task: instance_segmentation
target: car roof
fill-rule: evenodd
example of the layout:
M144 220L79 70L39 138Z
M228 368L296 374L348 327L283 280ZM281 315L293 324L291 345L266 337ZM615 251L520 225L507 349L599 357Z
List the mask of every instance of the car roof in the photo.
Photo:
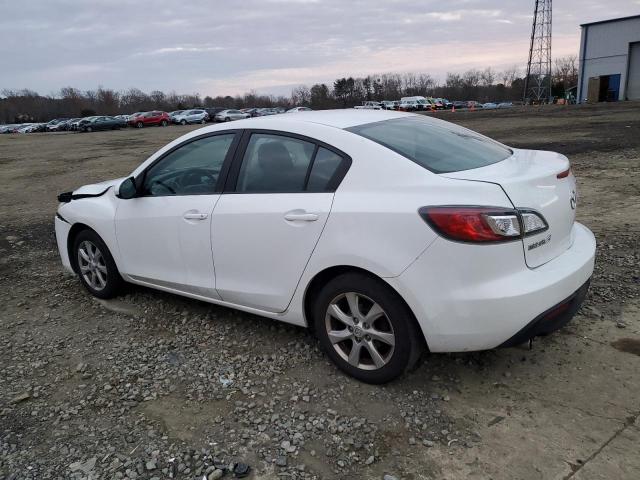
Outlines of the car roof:
M414 114L384 110L345 109L338 109L336 110L306 111L300 111L294 112L287 118L299 122L315 123L338 128L343 129L359 125L397 118L412 116ZM256 117L253 121L267 124L270 122L277 122L281 121L281 117L277 116L268 116L266 117Z

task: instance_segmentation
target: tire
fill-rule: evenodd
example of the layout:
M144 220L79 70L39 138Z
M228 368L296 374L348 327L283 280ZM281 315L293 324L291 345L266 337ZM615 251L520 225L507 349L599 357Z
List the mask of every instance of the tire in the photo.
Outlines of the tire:
M206 122L207 121L203 118L199 123L201 124L205 124Z
M164 127L168 126L168 122L165 120L164 119L161 123L161 126Z
M187 125L187 121L184 119L183 118L180 122L180 124L184 126Z
M229 117L225 117L224 121L227 122L231 121L231 120Z
M88 126L89 127L85 127L84 131L88 133L92 132L93 128L92 130L92 127Z
M74 241L73 250L75 269L83 285L93 296L103 299L113 298L119 293L124 283L111 254L107 246L93 230L83 230L76 237Z
M143 128L144 124L141 122L137 122L136 125L137 128Z
M373 384L383 384L396 379L416 364L422 353L424 346L421 333L410 310L398 294L381 280L359 273L347 273L337 277L324 286L317 296L313 309L313 319L314 329L322 348L331 359L342 371L363 382ZM377 307L380 315L373 317L372 321L366 316ZM354 315L350 309L355 295L358 312ZM340 314L345 323L335 315L335 307L339 308ZM332 342L329 331L333 332L332 338L340 340ZM359 354L352 357L354 347ZM375 362L373 352L377 354Z

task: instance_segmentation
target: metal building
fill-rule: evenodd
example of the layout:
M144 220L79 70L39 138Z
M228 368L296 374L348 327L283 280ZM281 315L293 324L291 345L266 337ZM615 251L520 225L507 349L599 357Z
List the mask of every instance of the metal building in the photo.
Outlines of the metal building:
M581 42L579 62L578 100L582 102L590 102L628 100L640 99L640 15L583 24Z

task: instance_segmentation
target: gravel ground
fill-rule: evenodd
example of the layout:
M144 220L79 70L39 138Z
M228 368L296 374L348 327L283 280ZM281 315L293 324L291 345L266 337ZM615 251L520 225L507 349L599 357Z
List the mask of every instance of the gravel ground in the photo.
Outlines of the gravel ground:
M154 150L193 127L176 127L87 134L0 135L0 306L0 479L206 479L242 477L249 466L248 478L382 478L387 475L400 479L472 478L639 478L640 338L640 189L638 180L640 153L640 104L438 114L517 147L553 149L569 155L580 184L579 218L598 236L597 266L588 299L575 321L561 332L536 342L533 350L514 349L459 355L430 355L416 371L385 387L367 386L346 377L328 362L307 330L133 285L117 300L99 302L85 293L78 280L64 273L59 263L52 226L56 193L95 181L125 175Z

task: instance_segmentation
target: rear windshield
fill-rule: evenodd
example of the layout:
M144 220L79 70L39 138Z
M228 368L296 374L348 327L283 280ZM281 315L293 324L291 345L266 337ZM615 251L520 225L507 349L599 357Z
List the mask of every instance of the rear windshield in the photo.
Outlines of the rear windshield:
M393 119L351 127L347 130L376 142L402 155L435 173L446 173L478 168L502 161L511 155L512 151L502 144L469 130L447 122L416 115L411 117Z

